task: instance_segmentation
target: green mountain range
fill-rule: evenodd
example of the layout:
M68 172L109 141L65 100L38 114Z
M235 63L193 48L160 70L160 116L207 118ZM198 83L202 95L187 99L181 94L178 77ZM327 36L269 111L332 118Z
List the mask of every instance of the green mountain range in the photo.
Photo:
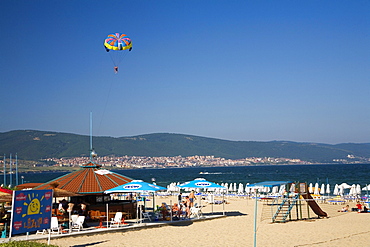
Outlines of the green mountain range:
M285 141L255 142L257 141L232 141L181 134L160 133L127 137L122 137L118 138L110 137L93 137L94 150L101 156L106 156L110 155L119 156L149 156L153 157L164 156L175 156L212 155L216 157L235 159L239 159L249 157L267 157L300 159L304 161L315 162L333 162L334 159L346 159L350 155L361 160L370 161L370 143L355 144L349 143L332 145L328 144L310 143L301 143ZM89 156L90 136L65 133L41 131L29 130L18 130L0 133L0 152L8 155L17 153L19 159L26 160L38 160L48 158L52 158Z

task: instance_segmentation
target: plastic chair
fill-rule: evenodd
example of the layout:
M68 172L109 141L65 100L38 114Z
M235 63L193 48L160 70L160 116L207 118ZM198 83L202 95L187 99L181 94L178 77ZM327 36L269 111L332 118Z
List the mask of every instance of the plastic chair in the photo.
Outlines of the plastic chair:
M110 227L119 227L122 223L122 212L116 212L115 217L113 218L111 218L110 225Z
M143 220L148 219L150 221L152 221L149 213L147 212L142 212Z
M190 208L191 216L194 216L198 218L199 219L202 215L202 213L201 208L192 207Z
M71 227L72 231L74 230L81 231L79 230L83 229L83 225L85 218L85 216L78 216L77 220L73 223L72 221Z
M56 217L52 217L51 220L51 224L50 229L47 230L52 234L57 233L55 234L59 234L61 233L59 224L58 223L58 218ZM38 233L39 232L35 233L38 234Z

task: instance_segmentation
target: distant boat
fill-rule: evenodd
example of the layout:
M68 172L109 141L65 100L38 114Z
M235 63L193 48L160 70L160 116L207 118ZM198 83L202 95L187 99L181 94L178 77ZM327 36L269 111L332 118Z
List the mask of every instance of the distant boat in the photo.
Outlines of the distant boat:
M199 172L199 174L223 174L220 172L216 172L212 173L208 172Z

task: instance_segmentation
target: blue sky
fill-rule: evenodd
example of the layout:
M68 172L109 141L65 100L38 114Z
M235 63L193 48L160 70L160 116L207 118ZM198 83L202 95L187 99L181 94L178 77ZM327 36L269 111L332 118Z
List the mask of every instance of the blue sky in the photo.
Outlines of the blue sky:
M118 137L163 132L188 134L232 140L257 141L285 140L303 142L339 143L348 142L370 142L370 48L369 36L370 32L369 1L212 1L208 0L164 1L91 1L2 0L0 4L0 26L2 33L0 40L0 91L0 132L22 129L31 129L84 134L89 135L89 114L93 112L93 135ZM114 74L112 61L103 46L104 37L113 32L125 33L132 39L133 49L119 65L119 74Z

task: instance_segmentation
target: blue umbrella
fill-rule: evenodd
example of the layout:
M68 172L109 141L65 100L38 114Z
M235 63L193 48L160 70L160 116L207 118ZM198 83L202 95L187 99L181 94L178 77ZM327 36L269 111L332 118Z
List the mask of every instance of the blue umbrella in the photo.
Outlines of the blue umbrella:
M207 188L218 189L222 189L226 190L227 188L225 187L212 182L210 182L203 178L197 178L192 181L186 182L177 186L180 188L194 188L194 189L198 188L209 189ZM213 202L212 204L212 214L213 212ZM223 206L224 208L224 203Z
M110 193L127 193L132 192L136 193L153 192L161 190L166 190L166 188L156 185L144 182L145 181L139 180L132 180L131 182L124 184L108 190L107 190L103 192L107 194ZM138 208L139 204L137 204L137 213L140 212ZM153 211L154 209L154 194L153 196ZM141 220L141 216L140 214L140 218ZM145 208L145 203L144 206Z
M139 193L148 192L153 192L161 190L166 190L166 188L156 185L144 182L145 181L139 180L133 180L130 182L107 190L103 192L107 194L110 193L122 193L135 192Z
M197 178L192 181L186 182L177 186L180 188L211 188L218 189L216 188L222 189L226 189L225 187L212 182L210 182L203 178Z

